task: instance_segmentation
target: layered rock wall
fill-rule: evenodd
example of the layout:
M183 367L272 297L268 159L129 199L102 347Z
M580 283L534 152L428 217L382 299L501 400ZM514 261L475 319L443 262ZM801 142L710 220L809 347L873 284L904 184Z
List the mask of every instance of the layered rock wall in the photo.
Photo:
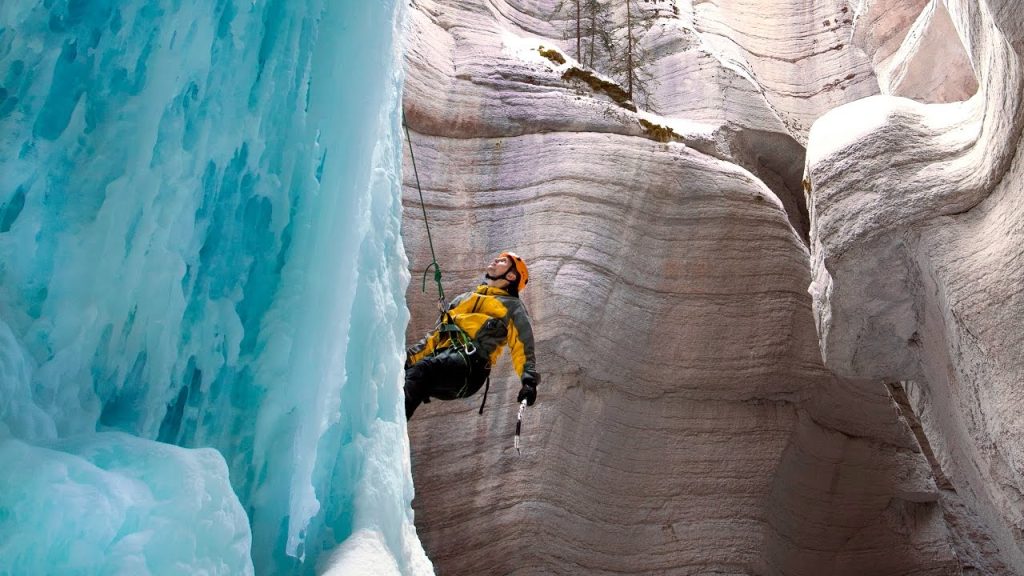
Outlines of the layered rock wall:
M769 9L751 2L669 3L643 42L656 54L654 99L663 115L633 110L602 83L564 77L577 64L552 1L499 0L488 2L419 0L410 11L405 107L425 206L448 295L475 286L489 257L511 248L530 262L531 284L523 296L533 318L543 379L538 403L526 413L521 457L512 447L518 385L507 360L496 366L486 410L478 417L479 398L424 405L411 422L417 529L440 574L956 574L964 557L997 543L967 497L953 501L937 482L935 459L946 453L941 441L931 446L932 420L921 410L917 436L907 424L919 411L898 408L883 382L895 374L832 369L822 362L814 310L826 340L838 337L839 325L821 322L829 305L807 294L826 219L817 202L809 213L800 183L810 123L828 110L890 88L877 80L895 63L852 45L859 36L898 52L906 32L878 15L875 35L863 30L871 7L839 2L778 2ZM436 317L431 286L421 293L419 277L431 258L410 158L407 152L404 235L412 269L410 342L429 329ZM559 49L565 64L542 56L541 47ZM908 386L908 405L920 406L917 387ZM909 72L898 89L911 90L918 82ZM950 9L949 26L969 18ZM896 14L909 27L918 14ZM812 169L813 195L823 186Z

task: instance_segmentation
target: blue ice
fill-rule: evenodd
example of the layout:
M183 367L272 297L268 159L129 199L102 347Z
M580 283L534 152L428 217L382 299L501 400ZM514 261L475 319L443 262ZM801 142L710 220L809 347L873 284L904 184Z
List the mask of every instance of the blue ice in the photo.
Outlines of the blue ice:
M412 527L411 478L401 390L407 275L400 235L401 0L5 0L0 6L0 463L0 574L268 574L357 573L366 565L407 575L433 572Z

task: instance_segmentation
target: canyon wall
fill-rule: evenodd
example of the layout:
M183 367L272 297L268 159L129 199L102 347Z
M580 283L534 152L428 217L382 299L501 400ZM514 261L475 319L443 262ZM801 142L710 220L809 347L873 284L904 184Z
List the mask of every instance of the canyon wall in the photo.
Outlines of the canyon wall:
M410 343L432 327L437 310L429 272L424 293L420 279L431 258L417 181L449 297L475 285L492 255L511 248L529 261L532 282L522 296L533 318L542 381L537 404L525 411L522 455L512 447L518 385L507 358L495 367L487 407L477 415L480 398L427 404L410 423L417 531L439 574L947 574L1020 572L1018 453L1012 451L1014 368L1020 375L1020 235L1019 178L999 181L1015 151L994 144L1020 135L1016 101L998 106L997 83L1014 82L1021 38L1013 10L985 1L978 10L929 2L786 2L656 0L637 4L658 19L640 38L655 78L647 108L623 98L615 80L578 62L566 15L555 0L415 0L409 13L405 107L416 170L406 149L403 234L412 272ZM971 306L957 310L988 338L968 341L945 300L955 288ZM968 198L909 184L919 172L945 162L929 182L968 189ZM901 120L905 141L867 122ZM1013 304L1017 322L997 323L997 303ZM898 112L863 114L856 107L881 100ZM999 198L1014 210L992 210L984 222L978 208ZM900 182L889 203L865 193ZM999 249L976 241L999 224ZM957 111L953 114L897 113L907 107ZM901 154L921 162L893 169ZM980 278L1003 290L992 300ZM901 289L917 280L910 304ZM849 168L858 153L872 160ZM993 261L1003 275L991 279Z

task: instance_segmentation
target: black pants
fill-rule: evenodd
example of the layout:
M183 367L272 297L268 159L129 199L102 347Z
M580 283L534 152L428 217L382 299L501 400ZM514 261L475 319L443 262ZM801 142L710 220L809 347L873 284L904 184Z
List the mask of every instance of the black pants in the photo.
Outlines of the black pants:
M423 359L406 368L404 385L406 415L408 420L420 404L432 398L447 400L469 397L478 391L483 385L490 371L487 365L487 358L479 351L467 356L452 348L446 348L434 355Z

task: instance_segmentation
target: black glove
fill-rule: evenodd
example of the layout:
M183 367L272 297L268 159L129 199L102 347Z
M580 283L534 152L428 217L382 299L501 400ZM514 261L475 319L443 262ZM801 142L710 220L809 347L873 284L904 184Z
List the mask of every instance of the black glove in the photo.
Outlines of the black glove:
M525 398L528 406L532 406L536 400L537 393L536 389L540 379L540 375L525 374L522 379L522 386L517 396L517 403L521 403Z

